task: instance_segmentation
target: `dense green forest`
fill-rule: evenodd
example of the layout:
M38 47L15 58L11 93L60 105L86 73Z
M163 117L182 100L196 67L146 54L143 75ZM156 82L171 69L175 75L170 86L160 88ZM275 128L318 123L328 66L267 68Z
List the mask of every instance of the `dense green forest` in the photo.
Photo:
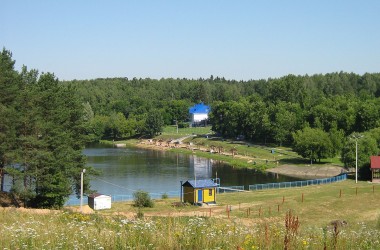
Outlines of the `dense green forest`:
M83 106L75 89L67 85L62 85L54 75L50 73L39 74L36 70L29 70L24 66L19 73L14 68L15 63L10 52L4 49L0 54L0 158L1 192L4 188L4 172L11 176L12 184L11 191L19 195L26 206L41 207L59 207L63 206L68 196L75 190L78 194L80 190L80 174L86 163L86 159L82 153L86 140L86 134L84 129ZM84 185L87 190L89 181L87 174Z
M188 119L188 108L196 103L202 102L211 105L210 123L214 132L226 138L243 138L254 143L292 146L300 155L313 161L340 155L346 166L353 167L355 163L353 152L355 145L355 135L368 133L360 141L362 152L359 156L361 165L369 166L369 155L377 154L380 137L378 129L380 122L380 73L367 73L363 75L341 72L334 73L299 76L289 75L279 78L243 81L236 81L212 76L207 79L146 79L108 78L104 79L64 81L63 84L75 86L87 113L88 121L86 126L88 134L95 140L103 138L119 139L132 136L153 135L160 130L151 130L152 121L166 125L171 125L178 121L181 126L185 126Z

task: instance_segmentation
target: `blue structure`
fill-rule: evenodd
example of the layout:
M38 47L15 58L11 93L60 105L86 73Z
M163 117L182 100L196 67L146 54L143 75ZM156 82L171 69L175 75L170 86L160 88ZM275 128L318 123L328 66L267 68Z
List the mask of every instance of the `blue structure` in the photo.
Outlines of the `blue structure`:
M191 125L194 126L198 126L202 124L206 125L203 122L207 121L209 112L211 111L210 106L204 104L202 103L198 103L200 104L195 104L195 105L189 108L189 112L191 120Z

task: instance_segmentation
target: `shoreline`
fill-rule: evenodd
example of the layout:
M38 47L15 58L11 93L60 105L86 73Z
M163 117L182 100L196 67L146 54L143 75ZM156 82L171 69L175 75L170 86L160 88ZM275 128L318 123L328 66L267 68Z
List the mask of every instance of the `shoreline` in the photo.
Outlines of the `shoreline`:
M343 167L335 166L330 164L322 165L294 165L285 164L277 166L264 169L265 172L274 173L283 175L287 176L296 177L304 179L312 179L332 177L347 172ZM134 142L130 141L126 141L126 145L134 146L140 148L156 150L161 151L169 151L173 149L181 149L187 151L187 153L197 155L197 152L206 152L210 153L207 148L203 148L198 145L173 144L173 145L168 144L166 145L157 145L151 142L143 141L138 141ZM232 154L224 152L222 156L229 157L234 160L240 161L245 164L255 161L255 158L240 155L236 155L232 156ZM213 158L211 154L209 158L214 159L218 157ZM228 165L229 163L227 160L226 162ZM201 154L200 157L204 157Z

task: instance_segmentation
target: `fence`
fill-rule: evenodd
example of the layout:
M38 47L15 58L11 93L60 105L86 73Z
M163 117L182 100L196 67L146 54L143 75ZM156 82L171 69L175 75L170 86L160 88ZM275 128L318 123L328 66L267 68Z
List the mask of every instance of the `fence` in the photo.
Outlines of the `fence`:
M244 186L230 186L228 187L217 187L217 192L220 193L227 193L236 192L240 192L244 191Z
M261 184L249 185L248 189L249 191L258 190L275 189L284 188L301 187L314 185L327 184L347 180L347 174L343 174L341 175L329 178L309 180L289 182L273 183ZM245 191L244 186L234 186L222 187L218 186L218 193L222 193L241 192ZM167 195L167 196L172 198L176 197L180 197L180 191L170 191L165 193L149 193L152 199L161 199L163 195ZM133 194L116 194L111 196L112 198L112 202L129 201L133 200ZM71 196L69 200L67 201L65 205L80 205L80 200L75 197L76 196ZM88 198L84 197L83 204L87 204L87 199Z
M255 190L262 190L280 188L284 188L301 187L313 185L327 184L346 180L347 178L347 174L343 174L341 175L329 178L320 179L308 180L301 181L287 182L273 183L261 184L249 185L249 189L250 191Z
M180 197L180 192L178 191L168 191L170 192L156 193L149 193L150 197L153 199L160 199L165 195L172 198L176 197ZM113 194L115 195L110 195L113 203L114 202L131 201L134 199L133 194ZM80 205L80 200L76 196L72 195L65 204L67 206ZM87 205L87 197L83 197L83 204Z

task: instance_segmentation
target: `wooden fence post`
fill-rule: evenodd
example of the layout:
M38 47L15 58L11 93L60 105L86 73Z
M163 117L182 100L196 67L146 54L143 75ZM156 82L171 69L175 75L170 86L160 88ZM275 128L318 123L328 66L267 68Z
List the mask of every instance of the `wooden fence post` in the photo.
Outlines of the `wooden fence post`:
M304 200L304 193L302 193L302 204Z
M342 196L342 190L340 188L340 193L339 198L343 197Z

